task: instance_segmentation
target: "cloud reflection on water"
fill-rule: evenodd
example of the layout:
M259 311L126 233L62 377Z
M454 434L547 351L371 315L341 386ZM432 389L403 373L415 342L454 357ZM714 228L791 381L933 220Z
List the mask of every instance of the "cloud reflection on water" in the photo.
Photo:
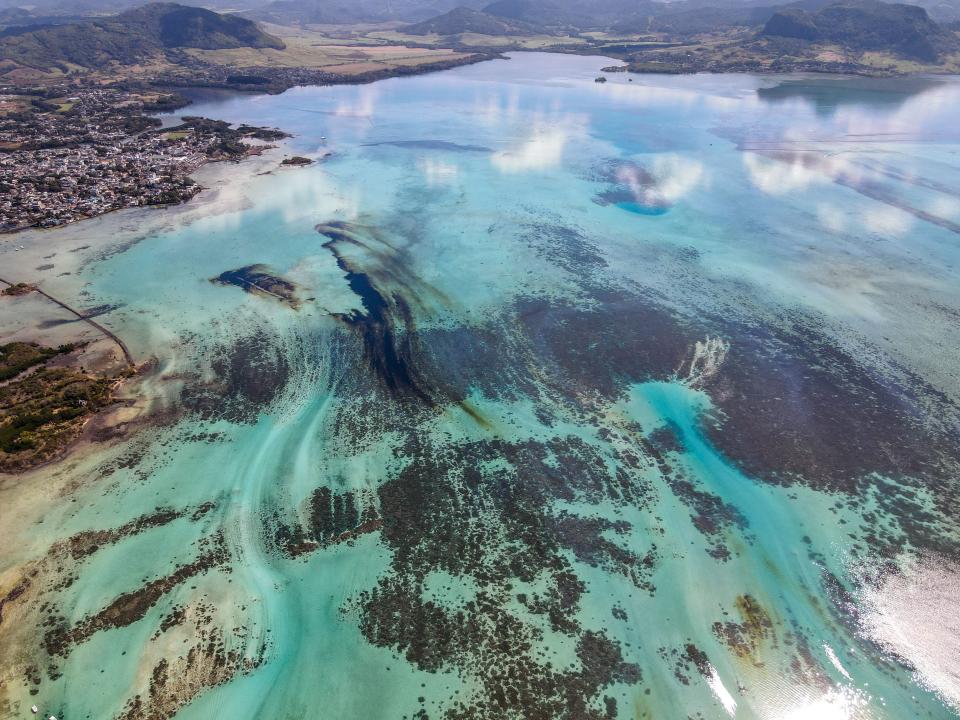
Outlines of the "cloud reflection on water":
M559 165L562 161L564 150L571 134L565 127L540 127L533 130L525 139L508 149L495 152L491 158L492 164L502 172L512 173L543 169Z
M423 157L418 160L417 165L420 170L423 174L428 186L432 187L451 184L456 181L460 170L456 164L446 162L438 158L430 157Z
M754 186L767 194L777 196L785 195L818 184L827 184L841 178L854 182L858 181L862 176L862 172L855 167L847 156L835 155L824 157L815 157L809 152L778 150L770 153L747 151L742 154L742 161Z
M686 156L671 153L656 155L650 172L657 181L655 191L662 201L668 204L674 204L696 188L707 181L708 177L707 170L701 162Z
M375 113L380 90L378 85L374 84L357 86L354 98L342 100L337 104L334 115L341 117L371 118Z
M893 207L875 207L864 213L863 219L865 227L874 232L897 236L903 235L913 227L914 218L906 211Z

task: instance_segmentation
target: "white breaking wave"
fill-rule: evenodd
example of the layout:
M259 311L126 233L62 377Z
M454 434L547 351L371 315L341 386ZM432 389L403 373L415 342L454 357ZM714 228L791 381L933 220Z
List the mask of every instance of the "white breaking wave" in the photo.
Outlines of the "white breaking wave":
M833 648L826 644L823 645L824 649L830 661L837 670L848 680L852 680L852 677L840 661Z
M736 711L737 703L735 699L724 685L715 667L709 665L710 674L706 679L710 689L729 715L733 718Z
M692 387L697 387L716 374L725 360L730 349L730 343L722 338L712 338L708 336L705 340L696 342L688 358L682 362L676 373L677 379Z

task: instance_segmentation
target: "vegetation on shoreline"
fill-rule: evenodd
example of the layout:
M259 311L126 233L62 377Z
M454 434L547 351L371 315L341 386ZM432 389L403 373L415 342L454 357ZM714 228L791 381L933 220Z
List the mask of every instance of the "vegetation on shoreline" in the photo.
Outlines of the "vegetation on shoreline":
M35 287L30 284L21 282L9 286L0 291L0 295L9 296L19 296L26 295L34 291Z
M113 403L113 390L119 377L93 375L70 365L57 366L50 361L73 353L79 346L71 344L52 348L30 343L14 342L0 346L0 473L21 472L58 456L77 438L85 422L93 415Z
M72 345L62 345L57 348L43 347L32 343L15 342L0 346L0 382L9 380L37 365L44 363L49 359L58 355L70 352L76 347Z

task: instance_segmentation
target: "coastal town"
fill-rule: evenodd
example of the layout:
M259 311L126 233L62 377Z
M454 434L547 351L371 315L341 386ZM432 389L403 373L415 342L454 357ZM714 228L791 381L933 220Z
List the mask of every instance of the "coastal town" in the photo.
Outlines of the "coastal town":
M207 161L237 159L262 151L268 142L286 137L282 131L248 126L233 128L227 123L189 116L170 128L150 114L185 106L186 100L175 94L114 89L74 89L59 97L32 96L0 91L0 218L0 232L10 232L30 227L53 227L126 207L173 204L189 200L202 189L189 175Z

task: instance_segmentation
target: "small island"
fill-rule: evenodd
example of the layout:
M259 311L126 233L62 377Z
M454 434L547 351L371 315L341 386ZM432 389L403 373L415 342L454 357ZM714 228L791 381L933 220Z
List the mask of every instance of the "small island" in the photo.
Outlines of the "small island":
M281 163L281 165L295 167L311 165L315 162L308 158L301 156L291 156L293 157L285 158Z
M36 289L35 286L28 283L19 282L9 286L0 291L0 295L16 297L26 295L32 292Z
M296 310L300 305L300 300L297 296L297 284L271 271L269 267L263 264L254 264L231 270L225 271L215 278L210 279L213 284L224 286L236 286L251 294L276 300Z

